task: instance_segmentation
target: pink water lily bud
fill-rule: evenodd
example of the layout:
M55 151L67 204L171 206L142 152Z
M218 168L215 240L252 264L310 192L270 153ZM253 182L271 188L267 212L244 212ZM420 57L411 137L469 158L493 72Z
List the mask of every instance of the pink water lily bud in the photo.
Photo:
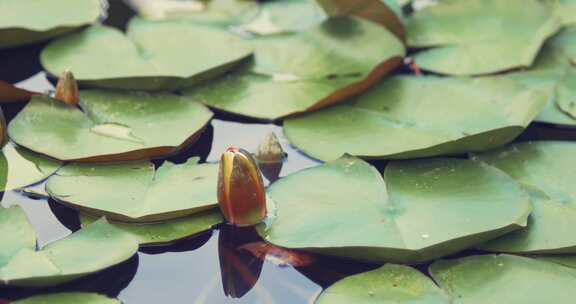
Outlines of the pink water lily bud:
M266 178L271 182L278 180L284 161L287 155L284 151L275 133L271 132L264 139L260 144L256 153L255 157L258 163L259 167Z
M72 106L76 106L80 101L80 97L79 92L78 85L71 71L66 69L60 76L56 88L55 99L65 103L66 104Z
M250 153L245 150L234 147L229 147L222 155L219 168L218 189L217 189L219 205L222 212L227 221L231 224L239 226L248 226L260 223L266 217L266 198L262 175L257 165L255 160Z

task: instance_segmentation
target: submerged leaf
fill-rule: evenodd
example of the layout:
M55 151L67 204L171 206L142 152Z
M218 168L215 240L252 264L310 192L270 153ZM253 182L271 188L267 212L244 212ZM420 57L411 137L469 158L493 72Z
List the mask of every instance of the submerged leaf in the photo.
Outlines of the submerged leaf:
M135 18L129 24L126 35L114 28L103 26L94 26L82 32L59 39L48 45L41 54L41 61L44 68L52 74L56 75L67 69L73 70L80 85L105 88L133 89L151 91L180 89L226 72L238 63L252 54L252 48L249 43L221 29L180 20L162 21L151 21Z
M274 183L269 189L269 195L277 204L276 215L258 228L259 233L269 242L278 246L378 262L386 261L408 263L426 261L479 244L524 226L531 209L529 199L514 180L496 169L467 160L455 159L438 159L397 162L389 163L385 170L384 178L370 165L359 159L351 157L344 157L339 160L292 174Z
M387 264L377 269L345 278L337 282L323 291L315 302L317 304L345 304L352 303L375 304L392 304L401 303L426 304L446 304L451 303L449 297L428 278L417 270L407 266Z
M106 215L110 219L132 222L151 222L179 218L198 213L216 207L218 202L216 192L218 169L218 164L198 164L198 158L192 158L188 162L178 165L166 162L155 171L153 164L146 162L140 162L96 165L84 164L73 164L65 166L49 179L46 188L50 196L61 202L81 210L86 213L98 216Z
M65 34L83 26L91 24L97 21L101 13L101 4L100 0L37 0L30 1L16 0L2 0L0 3L0 49L5 48L9 48L44 41Z
M442 0L438 4L415 12L407 22L407 38L409 47L429 48L413 55L420 68L437 73L453 75L474 75L494 73L514 68L531 66L544 41L560 29L561 22L550 5L536 0Z
M16 87L6 82L0 80L0 103L20 102L24 102L29 101L31 97L37 94L37 93L32 92L22 89Z
M507 255L479 255L453 260L440 260L431 265L429 272L440 287L453 297L455 304L465 303L470 304L500 303L513 304L538 303L547 303L568 304L573 302L576 295L576 291L573 287L576 283L576 270L565 267L552 263L524 257Z
M138 243L131 235L120 230L107 223L105 219L100 220L79 231L65 238L52 243L37 251L35 247L35 235L20 207L14 207L7 209L0 209L0 227L2 227L2 245L0 249L0 285L4 285L28 287L40 287L56 285L70 281L107 268L127 260L138 250ZM12 231L11 235L4 235L6 231Z
M514 232L481 246L484 249L496 252L525 253L576 253L576 239L570 231L576 230L576 191L574 186L576 182L576 161L574 157L576 153L576 143L566 142L544 141L540 142L530 142L514 144L497 150L475 155L476 159L503 170L519 182L531 194L534 210L529 220L529 224L527 228Z
M73 107L69 107L49 97L34 97L31 101L9 124L8 133L11 139L18 144L39 153L67 161L112 161L141 159L160 156L172 153L195 142L212 116L211 112L202 105L187 98L169 94L150 94L133 92L107 91L82 91L80 105L83 110Z
M284 124L284 130L290 142L309 155L322 160L333 160L345 153L370 158L399 159L460 153L487 150L510 142L529 124L551 99L550 88L526 88L510 79L486 79L396 76L385 80L351 102L287 120Z

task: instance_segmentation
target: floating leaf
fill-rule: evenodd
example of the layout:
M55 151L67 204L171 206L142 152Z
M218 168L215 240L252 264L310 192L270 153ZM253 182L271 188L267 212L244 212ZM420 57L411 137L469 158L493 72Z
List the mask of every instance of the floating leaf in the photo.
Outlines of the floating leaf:
M133 235L139 241L140 245L165 245L187 238L204 231L208 230L212 227L222 222L222 215L218 209L212 209L176 219L164 221L156 223L129 223L110 221L111 224ZM80 213L80 219L83 226L87 225L97 220L97 218L83 213Z
M8 209L0 209L0 226L3 232L1 237L2 245L0 249L0 285L35 287L49 286L64 283L104 269L122 262L131 257L138 250L138 244L132 236L112 226L104 219L100 220L85 228L65 238L50 244L35 252L35 235L20 207L13 207Z
M415 269L407 266L387 264L378 269L355 275L342 279L322 292L319 297L315 302L317 304L359 303L370 304L394 304L398 303L447 304L451 302L447 295L439 288L434 283L434 282Z
M11 258L17 254L22 249L34 250L36 246L36 237L34 231L28 222L26 215L20 207L16 206L13 206L9 208L0 208L0 231L3 231L0 235L0 257L0 270L10 262ZM1 271L0 273L0 279L2 276Z
M142 162L96 165L84 164L73 164L65 166L49 179L46 187L49 194L55 199L92 215L105 215L110 219L133 222L146 222L159 221L183 217L216 207L218 202L216 192L217 188L218 164L198 164L198 158L191 158L188 162L178 165L167 162L155 170L153 164L146 162Z
M260 8L258 14L251 20L239 26L241 30L260 35L266 35L302 31L314 26L326 19L326 15L318 5L315 0L279 0L275 1L268 1L260 3Z
M200 0L190 1L168 0L128 0L127 3L138 12L139 15L147 19L185 19L189 21L217 26L226 27L237 25L248 21L253 18L258 14L259 8L258 2L254 0Z
M565 266L573 268L576 268L576 255L549 255L545 256L535 256L534 258L559 264Z
M51 303L66 304L76 304L80 303L85 304L122 304L119 300L109 298L103 295L93 293L72 292L68 293L57 293L45 295L41 295L30 297L25 299L12 302L10 303L17 304L47 304Z
M506 172L524 186L531 195L534 206L534 210L530 218L528 227L483 245L483 249L498 252L527 253L576 253L576 239L570 231L576 230L576 191L574 187L576 176L574 155L576 155L576 143L545 141L543 142L530 142L514 144L497 150L475 156L476 159L494 166Z
M255 118L272 120L299 113L318 109L341 101L364 91L400 64L405 51L402 42L384 28L368 21L352 17L334 17L311 29L297 34L257 39L255 43L255 64L199 87L189 89L184 94L217 109Z
M453 297L455 304L462 303L471 304L500 303L513 304L536 303L551 303L564 304L573 303L576 291L573 287L576 283L576 270L565 267L552 263L524 257L507 255L480 255L454 260L444 260L438 261L431 265L429 271L436 282L448 293Z
M576 118L571 105L574 101L574 95L576 88L573 79L575 75L576 52L576 27L570 27L565 29L548 41L542 50L532 68L528 70L524 71L510 73L500 76L502 78L511 78L530 88L537 86L549 87L555 96L554 100L548 103L542 112L536 119L536 121L547 123L570 125L576 125Z
M376 0L358 0L354 1L344 0L317 0L319 3L330 16L357 16L380 24L386 27L400 39L405 41L405 33L403 24L396 13L389 7L387 2L391 2L392 1Z
M336 161L295 173L276 182L269 189L269 195L277 204L277 213L264 225L259 226L259 233L269 242L278 246L372 261L421 262L449 254L494 238L524 226L531 209L529 198L512 179L498 170L472 161L459 159L438 159L389 163L386 168L383 179L376 169L360 159L347 156Z
M547 103L551 95L548 88L527 88L511 80L486 78L482 79L396 76L387 79L351 102L284 121L284 130L291 143L309 155L322 160L333 160L345 153L364 157L392 159L410 158L487 150L504 144L513 140L525 128Z
M30 102L9 124L8 133L11 139L18 144L36 152L67 161L107 161L130 160L161 156L175 152L195 142L212 116L211 112L202 105L187 98L168 94L151 94L132 92L94 91L82 91L80 104L83 110L73 107L69 107L49 97L34 97Z
M42 157L24 149L15 147L12 143L7 143L2 149L0 153L0 191L6 191L21 188L41 181L53 173L59 168L61 164L54 160Z
M2 0L0 3L0 49L5 48L9 48L44 41L69 32L83 26L91 24L97 21L101 13L101 5L100 0L36 0L32 1L12 0Z
M430 48L413 55L420 68L437 73L453 75L475 75L499 72L514 68L531 66L544 41L560 29L561 23L551 6L536 0L508 0L504 2L500 0L444 0L437 4L415 12L407 23L407 38L409 47Z
M236 64L252 54L252 48L249 43L221 29L180 20L158 21L149 21L136 18L131 20L126 35L114 28L103 26L94 26L82 32L56 40L46 47L41 54L42 65L53 75L57 75L66 69L73 71L80 85L96 87L144 90L148 91L178 89L197 83L227 71Z

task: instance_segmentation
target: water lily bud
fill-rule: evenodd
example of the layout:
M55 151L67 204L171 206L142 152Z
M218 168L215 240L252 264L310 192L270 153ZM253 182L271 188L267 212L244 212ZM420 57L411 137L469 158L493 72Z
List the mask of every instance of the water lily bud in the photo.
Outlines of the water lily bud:
M281 171L286 154L282 148L277 137L275 133L271 132L266 136L264 140L259 146L257 152L255 156L262 171L264 175L271 182L276 181L279 177L280 171Z
M242 149L230 147L222 155L219 168L218 189L218 199L221 211L228 222L234 225L241 226L248 226L260 223L266 217L266 199L263 181L261 173L254 159L250 153Z
M76 81L71 71L65 70L60 76L56 88L55 99L63 102L70 106L74 106L78 104L80 100L79 89Z

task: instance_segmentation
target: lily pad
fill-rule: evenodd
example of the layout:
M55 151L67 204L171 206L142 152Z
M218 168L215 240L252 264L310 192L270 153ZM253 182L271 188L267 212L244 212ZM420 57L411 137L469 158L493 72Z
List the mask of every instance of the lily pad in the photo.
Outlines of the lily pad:
M409 47L430 48L414 54L415 62L424 70L451 75L474 75L494 73L520 67L527 67L531 66L543 43L560 29L561 23L552 6L537 0L509 0L505 1L495 0L443 0L437 4L415 12L407 22L407 39Z
M513 140L537 115L551 99L550 88L535 87L527 88L520 84L508 79L484 79L459 78L396 76L386 79L364 94L347 103L287 120L284 124L284 130L290 142L307 154L322 160L333 160L345 153L368 158L399 159L462 153L470 151L482 151L503 145Z
M574 187L576 176L574 156L576 152L576 143L565 142L543 141L545 142L530 142L514 144L491 152L475 155L476 159L503 170L524 186L531 195L534 207L534 211L530 217L528 227L483 245L483 249L498 252L525 253L576 253L576 238L570 231L576 230L576 191Z
M0 227L2 227L2 245L0 249L0 286L5 285L27 287L41 287L61 284L107 268L127 260L138 250L138 243L131 235L107 223L105 219L100 220L85 228L76 232L69 236L46 246L39 251L35 251L35 235L22 210L18 206L7 209L0 209Z
M373 303L386 304L408 303L417 304L447 304L451 302L447 295L439 288L434 283L434 282L415 269L407 266L387 264L378 269L344 278L322 292L319 297L315 302L316 304L359 303L369 304Z
M100 216L104 215L111 219L132 222L149 222L180 218L216 207L218 202L216 192L217 188L218 164L198 164L198 158L191 158L186 163L177 165L172 163L166 162L156 170L153 164L146 162L123 163L98 165L82 164L73 164L65 166L49 179L46 188L51 197L89 214Z
M0 231L3 231L0 235L0 257L0 269L9 263L12 257L16 255L22 249L34 250L36 246L36 238L34 230L28 222L26 215L20 207L16 206L13 206L9 208L0 208ZM0 271L0 278L2 276Z
M573 268L576 268L576 255L548 255L544 256L535 256L534 258L559 264L565 266Z
M45 295L40 295L27 298L22 300L18 300L10 303L17 304L47 304L51 303L66 304L76 304L80 303L87 304L121 304L120 300L109 298L103 295L92 293L72 292L67 293L57 293Z
M32 1L12 0L2 0L0 3L0 49L5 48L9 48L44 41L69 32L83 26L91 24L97 21L101 13L101 4L100 0L36 0Z
M497 237L524 226L531 209L529 198L515 181L497 169L468 160L460 159L437 159L394 162L387 164L383 178L377 170L361 159L345 156L339 160L298 172L276 182L269 189L269 194L276 203L277 213L257 229L265 240L278 246L377 262L387 261L405 263L421 262L444 256Z
M536 303L552 303L563 304L573 303L576 296L576 291L573 287L576 283L576 270L565 267L552 263L524 257L507 255L480 255L454 260L443 260L433 263L429 270L435 281L447 292L451 295L455 304L464 303L469 304L500 303L513 304Z
M201 212L181 218L155 223L128 223L111 221L110 223L118 228L123 230L131 234L139 241L140 245L166 245L181 240L210 229L214 226L222 222L223 219L219 209L212 209L210 210ZM97 220L97 218L83 213L80 213L80 219L83 226L88 225Z
M236 25L248 21L258 14L259 6L257 0L203 0L185 1L163 0L128 0L127 3L142 17L148 19L160 20L165 19L184 19L200 23L225 27Z
M185 91L186 95L217 109L255 118L273 120L298 113L315 110L341 101L351 96L359 94L375 83L384 75L399 65L405 51L401 41L383 27L369 21L354 17L334 17L309 30L298 34L257 39L255 43L255 64L211 82Z
M6 191L21 188L39 182L43 180L58 170L61 164L57 161L40 156L21 148L16 147L11 143L7 143L2 149L0 153L0 191Z
M126 34L110 27L102 26L94 26L82 32L65 37L52 42L41 52L41 62L45 69L54 75L58 75L66 69L71 69L80 85L105 88L133 89L146 91L178 89L195 84L223 73L227 71L252 54L252 47L248 42L222 29L183 20L152 21L136 18L129 23Z
M266 35L296 32L303 31L320 23L325 20L327 16L319 6L315 0L274 0L260 3L258 13L249 21L238 26L239 30L247 31L254 34L262 35Z
M8 134L14 142L36 152L64 161L107 161L130 160L161 156L175 152L195 142L212 116L211 112L202 105L187 98L168 94L151 94L132 92L95 91L82 91L80 105L83 111L75 107L70 107L60 102L45 96L35 96L26 106L9 124Z
M551 100L536 119L539 122L566 125L576 125L576 118L573 107L576 85L572 79L576 74L576 68L572 65L576 63L576 27L568 27L547 42L531 68L524 71L510 73L500 76L503 78L510 78L515 80L528 87L542 86L551 88L554 95L554 100Z

